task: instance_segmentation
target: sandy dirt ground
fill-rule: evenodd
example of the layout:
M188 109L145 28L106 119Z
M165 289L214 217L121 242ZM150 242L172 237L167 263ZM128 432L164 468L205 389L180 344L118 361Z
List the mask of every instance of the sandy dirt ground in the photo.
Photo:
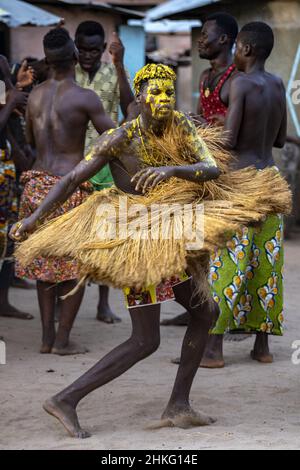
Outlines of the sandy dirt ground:
M300 241L298 237L286 243L286 317L287 329L284 337L271 337L270 344L276 361L270 365L263 365L251 360L249 354L253 344L253 338L238 342L225 342L226 369L220 370L209 370L199 369L193 386L191 398L193 407L217 418L217 422L211 426L185 430L173 428L150 431L145 429L148 423L159 417L167 402L176 372L176 366L170 363L170 359L178 355L185 327L162 327L162 341L160 349L151 357L140 363L118 379L93 393L81 402L78 408L81 423L94 435L85 441L69 438L60 424L53 418L45 414L42 408L43 401L67 385L90 367L109 350L127 338L130 333L130 319L123 305L121 292L112 291L111 299L114 310L124 321L120 324L111 326L95 321L97 290L95 286L88 287L73 333L73 339L82 342L90 348L90 352L84 356L61 357L38 354L41 330L35 291L11 290L11 298L17 306L36 315L34 321L25 321L0 318L0 334L5 338L7 350L7 365L0 365L0 449L7 449L162 449L300 449L300 366L292 363L292 343L300 337L299 307L300 301ZM163 318L183 311L174 302L163 305Z

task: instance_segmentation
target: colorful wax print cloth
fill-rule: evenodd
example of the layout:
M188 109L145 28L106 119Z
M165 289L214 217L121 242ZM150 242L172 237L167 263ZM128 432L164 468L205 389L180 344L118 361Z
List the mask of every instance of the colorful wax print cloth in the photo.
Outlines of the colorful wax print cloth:
M269 215L259 228L245 227L228 242L225 249L215 251L210 260L210 274L209 279L214 299L220 308L220 314L216 325L212 331L213 334L223 334L227 331L234 333L249 333L264 332L275 335L282 335L283 331L283 264L284 260L283 245L283 218L279 215Z
M173 289L175 286L191 278L186 273L182 273L182 274L178 276L174 276L163 281L157 285L152 285L145 288L140 289L132 288L124 288L123 291L125 298L125 303L127 308L131 308L159 304L166 301L175 300L175 295Z
M17 205L16 182L16 171L15 166L8 149L0 149L0 267L6 255L7 247L7 241L8 231L10 227L17 219Z
M16 276L22 278L27 278L44 282L57 283L78 278L78 263L70 258L54 258L56 257L47 258L39 257L27 266L23 266L16 260ZM29 216L34 212L52 188L61 178L42 171L31 170L23 173L21 181L24 185L24 190L21 198L19 216L20 220ZM80 186L65 203L56 209L46 220L50 220L63 214L80 205L92 191L92 185L88 182Z

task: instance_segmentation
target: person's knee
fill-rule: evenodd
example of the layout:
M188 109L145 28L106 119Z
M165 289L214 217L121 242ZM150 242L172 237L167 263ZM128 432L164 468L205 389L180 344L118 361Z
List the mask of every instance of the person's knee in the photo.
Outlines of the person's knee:
M159 347L160 343L160 338L159 334L154 336L146 337L138 337L132 338L132 340L135 344L140 359L142 359L149 356L155 352Z

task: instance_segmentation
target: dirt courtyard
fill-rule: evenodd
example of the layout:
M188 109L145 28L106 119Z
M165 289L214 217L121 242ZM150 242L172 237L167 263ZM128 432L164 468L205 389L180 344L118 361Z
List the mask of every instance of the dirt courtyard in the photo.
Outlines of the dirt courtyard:
M226 367L221 370L211 370L199 369L193 387L191 396L193 407L215 417L218 421L212 426L185 430L173 428L150 431L145 429L148 423L159 417L167 402L176 372L176 366L170 363L170 359L178 356L185 327L161 327L161 347L153 356L138 364L120 378L96 391L81 402L78 408L81 424L94 435L85 441L69 438L60 424L44 412L41 406L44 400L67 385L90 367L109 350L126 339L130 333L130 319L123 305L122 294L118 291L111 291L111 302L115 312L122 317L122 323L110 326L96 321L97 289L95 285L87 288L82 306L73 331L73 339L89 347L90 352L83 356L60 357L53 355L38 354L41 331L35 290L29 291L11 289L11 299L16 306L34 314L35 320L27 321L0 318L0 335L4 337L7 351L7 364L0 366L0 449L94 449L98 450L135 449L300 449L300 365L292 364L293 342L300 339L299 307L300 303L300 238L298 234L294 239L286 243L285 296L286 333L283 337L271 337L270 344L275 360L272 365L265 365L252 361L249 354L255 338L250 338L240 342L225 342L225 355ZM177 304L169 302L163 306L163 319L182 311Z

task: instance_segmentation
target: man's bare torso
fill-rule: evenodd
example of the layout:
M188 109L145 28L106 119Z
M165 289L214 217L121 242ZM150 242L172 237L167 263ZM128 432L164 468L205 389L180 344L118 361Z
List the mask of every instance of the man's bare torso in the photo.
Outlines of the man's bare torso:
M237 167L241 168L251 165L255 165L259 170L274 164L272 153L272 148L277 145L278 136L283 133L285 110L285 91L281 80L275 76L265 72L251 73L252 74L239 73L231 80L238 80L238 85L243 93L244 99L239 131L236 144L234 150L238 158Z
M29 104L29 116L31 123L33 138L37 151L37 159L33 169L43 170L55 175L63 176L74 168L83 157L85 136L88 122L89 120L84 107L85 91L77 85L70 79L58 81L51 78L39 86L31 93Z
M115 131L116 137L116 143L114 144L115 150L115 157L110 160L110 167L115 184L118 188L127 193L136 194L135 188L135 184L131 183L131 179L139 170L143 168L142 157L143 148L137 125L137 120L133 120L125 124Z

